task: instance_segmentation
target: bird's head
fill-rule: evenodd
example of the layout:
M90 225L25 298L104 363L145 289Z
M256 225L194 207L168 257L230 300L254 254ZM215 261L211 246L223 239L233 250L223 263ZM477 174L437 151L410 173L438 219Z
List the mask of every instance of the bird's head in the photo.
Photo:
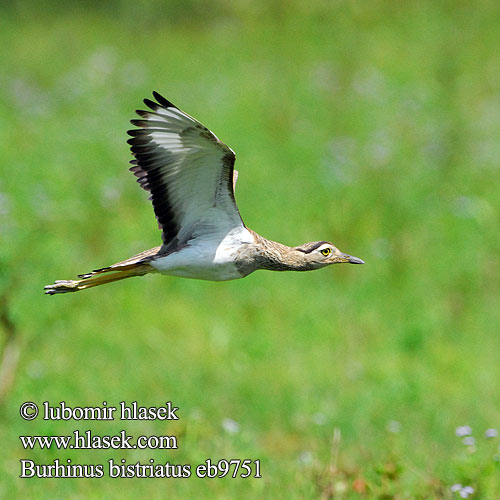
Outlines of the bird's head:
M364 261L358 258L342 252L331 243L326 241L319 241L304 244L294 248L300 255L308 269L317 269L332 264L343 263L360 264L364 264Z

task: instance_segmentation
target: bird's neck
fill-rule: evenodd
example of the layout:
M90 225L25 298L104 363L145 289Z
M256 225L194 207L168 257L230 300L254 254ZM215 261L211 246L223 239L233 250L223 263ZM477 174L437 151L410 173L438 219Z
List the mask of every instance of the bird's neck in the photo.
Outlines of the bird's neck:
M310 270L311 268L306 261L303 253L293 248L275 241L269 240L255 233L256 243L258 251L255 257L255 264L257 269L261 269L279 271L301 271Z

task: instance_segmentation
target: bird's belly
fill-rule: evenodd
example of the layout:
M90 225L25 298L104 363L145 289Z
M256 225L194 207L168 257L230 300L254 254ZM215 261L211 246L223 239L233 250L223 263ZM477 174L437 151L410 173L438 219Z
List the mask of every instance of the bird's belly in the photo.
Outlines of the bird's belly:
M180 266L172 269L165 270L162 274L187 278L215 281L225 281L237 279L243 277L243 274L239 272L234 264L220 265L208 267L195 266L184 267Z
M190 259L186 260L173 255L169 255L151 262L150 264L162 274L187 278L215 281L226 281L240 278L246 275L239 271L234 262L224 261L215 261L211 259L195 259Z
M222 240L209 238L201 239L181 248L177 251L149 262L153 267L163 274L182 277L215 281L223 281L232 280L244 277L255 269L250 268L244 270L238 265L241 249L253 241L253 237L246 228L238 228L228 233Z
M240 251L253 241L253 235L245 228L236 228L221 239L217 237L200 238L181 248L177 251L151 261L148 263L162 274L197 279L216 281L223 281L232 280L244 277L254 270L250 265L243 269L241 265Z

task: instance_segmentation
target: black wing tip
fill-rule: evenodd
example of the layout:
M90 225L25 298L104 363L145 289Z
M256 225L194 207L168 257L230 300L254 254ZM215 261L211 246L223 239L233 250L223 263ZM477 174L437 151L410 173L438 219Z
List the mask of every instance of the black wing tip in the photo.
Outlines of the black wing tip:
M143 118L148 118L146 117L150 116L151 112L149 111L139 110L137 110L135 111L137 115ZM151 100L150 102L152 102Z
M151 99L145 98L143 101L146 106L152 111L157 112L160 107L165 109L170 108L179 109L173 103L162 96L162 95L155 91L153 91L153 97L159 102L152 101ZM147 118L151 116L151 111L136 110L136 114L143 118Z
M141 119L143 120L135 119L131 119L130 122L133 126L141 128L141 129L147 126L147 120Z
M162 106L166 108L172 107L176 109L178 109L172 102L167 99L157 92L153 90L153 95L157 102Z
M147 106L154 111L156 111L159 107L159 105L155 102L147 98L146 97L143 101L146 106ZM137 111L139 111L138 109Z

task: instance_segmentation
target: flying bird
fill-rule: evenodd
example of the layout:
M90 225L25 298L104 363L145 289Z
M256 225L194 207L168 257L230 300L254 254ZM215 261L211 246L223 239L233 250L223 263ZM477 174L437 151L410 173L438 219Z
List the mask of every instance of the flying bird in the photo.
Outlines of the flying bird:
M137 110L140 119L130 120L135 128L128 131L133 159L131 170L142 188L149 192L157 220L162 233L162 245L140 253L126 260L79 276L79 280L61 280L45 287L45 293L50 295L78 291L135 276L157 273L173 276L216 281L232 280L242 278L259 269L279 271L308 271L339 263L364 264L363 260L344 253L327 241L316 241L292 247L266 239L247 227L243 222L235 201L234 190L238 174L234 169L235 153L203 125L156 92L152 92L156 102L149 99L143 100L149 111Z

